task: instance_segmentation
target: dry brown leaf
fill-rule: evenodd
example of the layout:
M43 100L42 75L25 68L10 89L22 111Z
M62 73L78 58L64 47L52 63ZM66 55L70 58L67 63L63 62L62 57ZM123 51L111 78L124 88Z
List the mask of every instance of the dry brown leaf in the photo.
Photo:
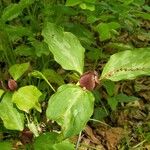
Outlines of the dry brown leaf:
M101 144L101 143L98 139L98 137L97 139L93 132L91 128L88 126L86 126L85 129L85 131L91 141L96 144Z
M124 130L122 128L116 127L117 128L112 128L106 131L105 136L107 144L107 146L108 150L115 150L118 148L116 148L118 143L119 143L122 138L124 134Z
M84 145L90 145L90 139L85 138L84 137L80 147L79 146L79 150L88 150L88 147Z

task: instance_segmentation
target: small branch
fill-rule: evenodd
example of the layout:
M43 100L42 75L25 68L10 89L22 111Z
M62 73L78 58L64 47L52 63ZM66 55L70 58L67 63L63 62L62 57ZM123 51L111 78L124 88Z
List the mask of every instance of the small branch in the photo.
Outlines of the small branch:
M78 139L76 145L76 149L74 150L78 150L80 144L82 131L79 133Z

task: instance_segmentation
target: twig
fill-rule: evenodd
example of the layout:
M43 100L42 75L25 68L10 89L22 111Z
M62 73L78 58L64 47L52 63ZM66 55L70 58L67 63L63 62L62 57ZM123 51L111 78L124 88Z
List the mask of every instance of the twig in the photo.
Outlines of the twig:
M78 150L81 139L82 130L79 134L78 139L76 145L76 149L74 150Z
M140 146L141 145L142 145L147 141L145 140L142 141L136 145L132 147L134 149Z

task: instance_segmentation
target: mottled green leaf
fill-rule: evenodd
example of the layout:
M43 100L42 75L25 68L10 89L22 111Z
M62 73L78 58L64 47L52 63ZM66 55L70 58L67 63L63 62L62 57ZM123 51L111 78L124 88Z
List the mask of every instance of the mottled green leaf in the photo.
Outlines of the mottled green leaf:
M13 106L12 99L12 93L6 93L3 98L0 104L0 117L3 121L4 125L7 129L15 130L19 130L22 131L24 127L24 118L23 114L19 113L17 109Z
M19 90L14 93L12 99L15 104L16 104L19 109L24 111L28 113L29 113L29 110L33 108L34 108L38 111L41 112L41 108L39 103L38 101L39 97L43 94L37 89L37 87L30 85L28 86L26 86L19 88Z
M16 64L10 67L9 70L10 75L12 76L14 80L17 80L27 71L29 67L29 63L23 63L21 64Z
M85 126L93 112L94 101L94 97L92 93L89 91L84 90L81 88L75 85L70 84L68 85L62 85L54 95L52 95L49 101L48 106L46 113L48 118L52 120L55 120L62 128L62 134L64 138L72 136L78 134Z
M146 75L150 75L150 48L144 48L142 49L136 49L132 51L131 50L127 50L122 52L117 53L111 56L109 61L108 62L105 66L104 68L100 79L108 79L114 81L118 81L128 79L133 79L137 77L137 76Z
M53 53L54 57L54 58L64 69L69 70L74 70L80 73L81 74L83 73L84 59L84 49L80 43L76 36L69 32L64 32L62 28L52 23L47 22L43 30L42 34L44 37L45 42L47 43L51 52Z

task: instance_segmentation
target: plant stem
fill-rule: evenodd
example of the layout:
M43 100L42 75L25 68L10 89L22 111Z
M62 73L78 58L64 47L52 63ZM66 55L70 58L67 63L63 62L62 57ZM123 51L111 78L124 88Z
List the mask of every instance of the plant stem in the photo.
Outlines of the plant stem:
M132 147L134 149L140 146L141 145L142 145L147 141L145 140L142 141L136 145Z
M81 139L81 136L82 132L80 132L78 138L76 145L76 149L74 150L78 150Z
M111 126L99 120L94 119L90 119L90 121L94 121L102 124L106 126L111 127Z

